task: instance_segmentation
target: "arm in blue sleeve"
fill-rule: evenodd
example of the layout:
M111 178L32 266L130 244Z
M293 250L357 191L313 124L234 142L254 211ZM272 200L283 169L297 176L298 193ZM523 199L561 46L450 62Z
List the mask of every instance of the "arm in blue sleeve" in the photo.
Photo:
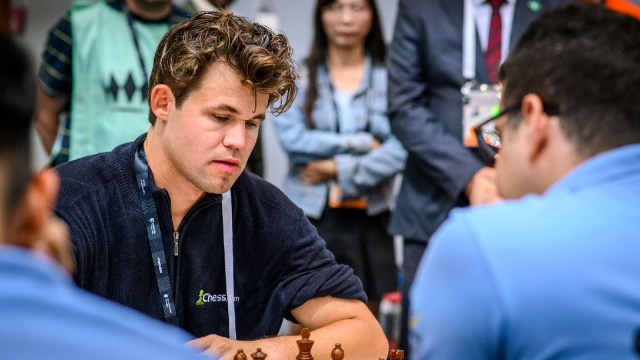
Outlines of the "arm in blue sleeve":
M431 359L463 359L470 360L499 358L500 345L504 327L504 316L502 306L494 280L480 247L464 217L453 215L434 236L421 263L410 293L411 306L410 335L412 358L420 360Z
M396 137L390 136L382 145L381 147L365 155L360 156L356 155L346 154L337 155L335 158L337 170L337 180L345 196L350 197L354 197L362 195L365 190L376 186L388 179L401 172L404 168L406 157L406 152Z
M309 127L303 107L306 94L304 82L299 82L299 92L292 106L288 111L273 118L273 120L280 143L293 163L305 163L313 160L330 158L340 153L367 153L373 146L373 136L367 133L345 134L339 134L332 131L313 129ZM328 114L325 116L334 116Z

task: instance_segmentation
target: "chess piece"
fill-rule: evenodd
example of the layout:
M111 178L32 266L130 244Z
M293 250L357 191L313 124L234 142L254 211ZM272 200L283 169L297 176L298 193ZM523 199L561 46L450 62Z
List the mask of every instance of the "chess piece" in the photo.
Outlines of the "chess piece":
M257 348L257 350L255 353L251 354L252 359L257 360L262 360L266 359L267 355L261 351L261 348Z
M247 360L247 356L246 355L242 349L239 349L234 357L234 360Z
M311 354L311 349L313 345L314 341L310 340L310 332L308 328L302 328L301 335L302 339L296 341L299 349L299 353L296 357L296 360L313 360L313 356Z
M331 360L343 360L344 358L344 352L341 347L341 345L340 343L336 343L334 348L331 353Z
M404 358L404 350L396 349L391 349L389 352L389 359L392 360L403 360Z

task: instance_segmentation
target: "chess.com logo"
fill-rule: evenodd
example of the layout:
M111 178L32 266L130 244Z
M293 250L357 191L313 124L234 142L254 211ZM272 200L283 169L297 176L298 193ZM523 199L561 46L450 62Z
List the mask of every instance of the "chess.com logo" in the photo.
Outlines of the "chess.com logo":
M196 301L196 305L198 306L202 306L206 304L206 303L217 302L227 302L227 295L225 294L216 294L204 293L204 289L201 289L199 293L198 300ZM236 296L235 298L235 302L239 302L240 298Z

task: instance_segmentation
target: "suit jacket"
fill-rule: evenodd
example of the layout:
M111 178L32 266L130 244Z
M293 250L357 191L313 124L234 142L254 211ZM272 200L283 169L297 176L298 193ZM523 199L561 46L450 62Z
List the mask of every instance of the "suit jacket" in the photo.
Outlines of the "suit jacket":
M389 86L389 109L392 129L409 153L395 213L390 224L390 233L426 241L454 207L468 205L464 190L467 183L483 165L474 150L462 146L462 96L460 91L462 80L463 16L464 0L400 0L395 31L388 58ZM544 10L570 1L564 0L535 0L540 6L538 11L532 10L531 1L517 0L515 6L510 45L514 45L529 24ZM476 35L476 81L488 83L488 74L479 40Z

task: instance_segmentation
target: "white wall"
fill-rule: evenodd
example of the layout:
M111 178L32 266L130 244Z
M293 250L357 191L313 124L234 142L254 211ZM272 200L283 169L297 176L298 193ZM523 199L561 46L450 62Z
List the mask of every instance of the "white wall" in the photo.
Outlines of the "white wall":
M311 0L236 0L231 8L241 15L254 19L261 7L266 1L279 17L280 30L286 34L294 49L294 56L299 60L305 57L309 49L313 30L312 17L315 1ZM69 7L74 0L12 0L13 4L25 6L27 10L26 29L19 39L31 54L37 68L48 30ZM265 160L265 178L279 187L287 171L287 159L278 142L271 121L265 121L263 129L263 148ZM386 38L390 42L397 8L397 0L377 0L379 11L381 15ZM43 166L46 162L46 156L34 132L35 163Z

